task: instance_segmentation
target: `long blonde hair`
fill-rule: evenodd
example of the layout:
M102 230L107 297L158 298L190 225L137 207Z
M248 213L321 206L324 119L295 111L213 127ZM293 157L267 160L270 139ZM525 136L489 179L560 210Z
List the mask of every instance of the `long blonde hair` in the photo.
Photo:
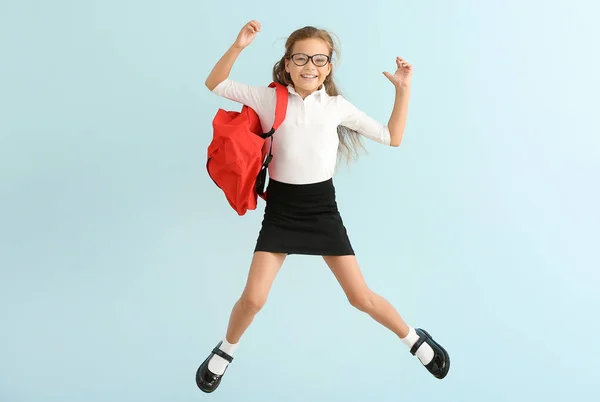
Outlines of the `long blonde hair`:
M285 60L290 57L294 44L298 41L315 38L323 40L328 46L330 51L329 54L333 62L333 55L339 55L339 48L334 42L331 35L328 31L311 26L306 26L293 32L287 39L285 45L285 55L273 66L273 81L277 82L283 85L293 85L290 74L286 72L285 65ZM338 153L338 162L343 158L348 162L358 157L360 149L364 149L361 135L356 131L340 125L337 130L339 140ZM336 96L341 94L334 81L333 68L329 75L325 78L324 83L328 96Z

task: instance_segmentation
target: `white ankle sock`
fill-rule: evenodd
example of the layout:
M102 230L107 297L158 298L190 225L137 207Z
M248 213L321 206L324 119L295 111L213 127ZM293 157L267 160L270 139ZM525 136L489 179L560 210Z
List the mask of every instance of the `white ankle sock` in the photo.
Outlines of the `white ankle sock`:
M214 355L210 360L208 365L208 369L213 373L217 375L223 375L229 363L228 361L217 355ZM219 348L222 351L233 357L233 355L238 344L231 344L224 338Z
M434 355L434 351L428 344L424 342L416 351L416 355L424 366L433 360ZM409 333L405 338L401 338L402 342L403 342L410 348L419 340L419 336L416 332L414 328L409 326Z

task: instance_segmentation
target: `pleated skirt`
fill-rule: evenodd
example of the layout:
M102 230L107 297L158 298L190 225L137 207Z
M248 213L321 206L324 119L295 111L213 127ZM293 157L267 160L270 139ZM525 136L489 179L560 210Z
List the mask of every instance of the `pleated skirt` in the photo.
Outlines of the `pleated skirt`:
M278 253L327 256L354 255L354 251L338 209L334 185L332 179L322 182L298 185L285 183L270 179L267 188L266 204L261 227L256 244L255 251L264 251Z

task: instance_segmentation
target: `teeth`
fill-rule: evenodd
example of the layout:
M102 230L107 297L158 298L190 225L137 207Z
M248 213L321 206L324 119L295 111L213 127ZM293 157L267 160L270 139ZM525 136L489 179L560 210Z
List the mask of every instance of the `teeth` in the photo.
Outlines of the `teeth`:
M314 75L302 75L303 78L316 78L316 76Z

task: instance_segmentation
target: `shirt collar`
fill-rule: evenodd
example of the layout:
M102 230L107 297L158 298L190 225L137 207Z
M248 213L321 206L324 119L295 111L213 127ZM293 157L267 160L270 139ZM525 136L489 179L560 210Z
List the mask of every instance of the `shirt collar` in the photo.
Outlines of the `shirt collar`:
M327 95L325 84L323 83L319 89L318 89L312 94L310 95L315 95L320 97L321 98L326 97ZM292 84L288 84L287 88L288 88L289 93L296 94L297 94Z

